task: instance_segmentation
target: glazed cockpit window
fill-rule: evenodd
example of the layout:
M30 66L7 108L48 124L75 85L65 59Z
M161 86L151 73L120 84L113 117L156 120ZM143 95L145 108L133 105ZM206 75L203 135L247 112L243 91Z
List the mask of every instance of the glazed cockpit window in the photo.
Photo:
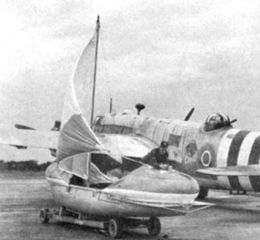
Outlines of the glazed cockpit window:
M204 126L204 130L206 131L210 131L225 127L231 126L230 118L225 114L218 113L214 113L210 115L209 115L206 120Z

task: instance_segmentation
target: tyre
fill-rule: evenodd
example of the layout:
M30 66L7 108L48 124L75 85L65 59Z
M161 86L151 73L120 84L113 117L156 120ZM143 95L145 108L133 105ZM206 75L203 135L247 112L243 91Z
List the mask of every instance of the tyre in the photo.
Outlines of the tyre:
M156 236L160 234L161 230L161 225L160 220L156 217L151 217L148 221L147 226L148 232L150 236Z
M122 234L122 222L118 219L113 218L111 219L110 219L108 223L106 225L107 231L110 237L115 238L117 238L121 236Z
M41 223L45 224L49 222L49 209L41 209L40 212L40 217L39 215Z

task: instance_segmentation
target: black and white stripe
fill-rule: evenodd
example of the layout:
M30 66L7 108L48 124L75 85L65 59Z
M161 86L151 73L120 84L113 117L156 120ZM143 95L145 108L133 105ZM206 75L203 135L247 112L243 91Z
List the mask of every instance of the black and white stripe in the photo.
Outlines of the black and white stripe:
M222 137L218 151L217 160L217 167L240 166L244 166L252 164L259 164L260 152L260 132L253 132L245 131L237 129L232 129L227 131L223 137ZM228 189L244 190L253 191L260 191L260 176L219 176L218 181L221 186Z

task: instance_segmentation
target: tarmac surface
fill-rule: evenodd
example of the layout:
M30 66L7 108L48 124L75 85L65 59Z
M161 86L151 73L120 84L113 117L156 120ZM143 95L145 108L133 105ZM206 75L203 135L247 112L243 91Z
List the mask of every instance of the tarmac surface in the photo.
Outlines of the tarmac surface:
M63 224L52 221L45 225L40 223L39 216L39 210L42 208L53 208L57 207L53 201L47 183L41 174L12 172L14 173L0 173L0 240L28 239L36 239L40 240L59 239L65 240L70 239L110 239L105 233L98 230L82 226L71 224ZM248 195L231 195L227 192L221 191L210 191L207 201L213 203L217 203L214 207L184 216L176 217L169 217L161 218L162 230L160 236L151 238L147 234L146 229L141 229L125 232L122 239L169 239L192 240L211 239L222 240L229 239L244 240L259 239L260 233L260 200L258 196Z

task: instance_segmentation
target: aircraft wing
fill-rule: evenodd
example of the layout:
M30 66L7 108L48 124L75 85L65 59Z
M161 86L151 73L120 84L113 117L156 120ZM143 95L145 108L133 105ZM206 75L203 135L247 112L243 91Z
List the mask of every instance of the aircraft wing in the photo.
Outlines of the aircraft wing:
M21 130L10 127L0 128L0 144L8 145L23 149L28 147L35 148L52 149L56 149L57 147L58 132L56 131L50 131L28 130Z
M16 147L19 149L24 149L28 147L34 148L51 149L57 149L59 132L57 131L49 131L51 130L44 131L28 129L24 130L18 129L11 127L7 127L3 128L0 128L0 144L8 145ZM117 155L121 155L136 158L140 158L147 154L150 150L157 146L155 143L145 138L137 136L124 135L116 134L97 134L98 138L105 148L109 150L113 154Z
M248 165L246 166L234 166L224 167L210 168L200 169L196 171L199 173L215 176L260 176L260 166L258 165Z

